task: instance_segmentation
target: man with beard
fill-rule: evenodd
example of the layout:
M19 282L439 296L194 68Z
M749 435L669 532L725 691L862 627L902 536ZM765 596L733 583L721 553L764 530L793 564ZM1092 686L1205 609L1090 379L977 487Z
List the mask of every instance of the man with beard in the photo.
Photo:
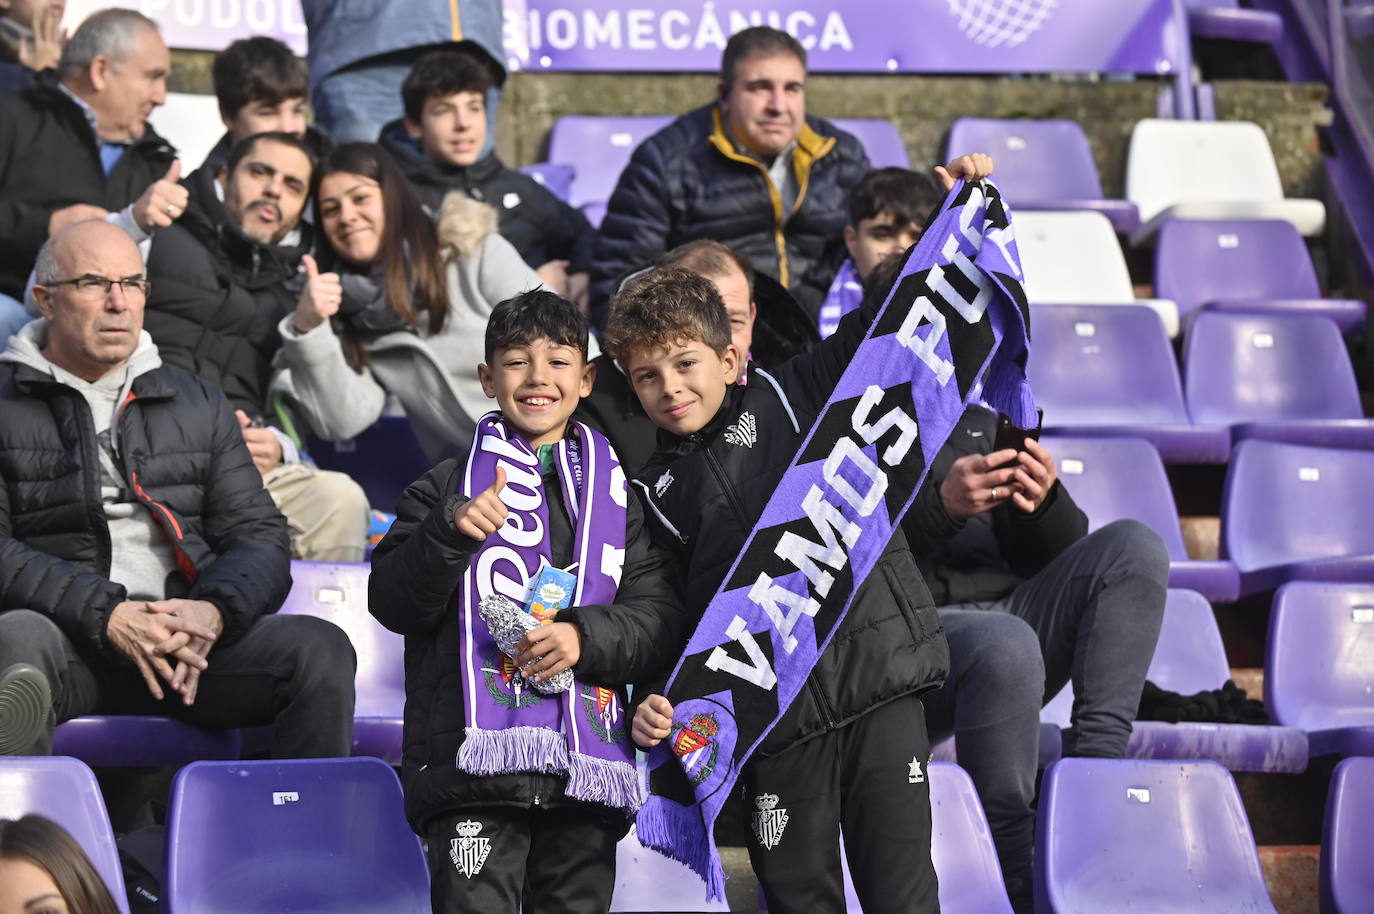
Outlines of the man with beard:
M294 309L301 286L301 258L310 248L310 225L301 222L315 163L309 147L299 138L283 132L261 133L238 142L217 174L201 168L189 182L188 211L172 226L157 231L147 262L152 288L144 323L166 362L182 367L218 385L236 410L246 444L270 494L291 525L293 557L325 561L361 561L369 522L367 499L359 486L344 474L322 471L303 461L289 436L267 424L271 362L281 343L276 324Z

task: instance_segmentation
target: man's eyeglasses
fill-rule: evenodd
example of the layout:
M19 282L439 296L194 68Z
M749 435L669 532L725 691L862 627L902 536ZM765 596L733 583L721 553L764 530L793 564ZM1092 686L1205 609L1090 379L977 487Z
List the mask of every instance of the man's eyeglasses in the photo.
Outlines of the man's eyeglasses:
M146 299L151 289L151 281L142 278L110 279L105 277L89 274L78 277L40 284L51 289L66 284L72 284L77 294L83 297L92 298L108 296L113 286L118 284L126 297Z

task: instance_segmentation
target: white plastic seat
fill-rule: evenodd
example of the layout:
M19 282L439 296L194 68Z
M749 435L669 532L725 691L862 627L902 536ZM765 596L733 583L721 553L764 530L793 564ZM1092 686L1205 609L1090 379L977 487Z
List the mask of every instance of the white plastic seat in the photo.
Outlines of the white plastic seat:
M1101 213L1089 211L1021 211L1013 214L1016 239L1026 280L1025 289L1030 302L1039 305L1089 304L1094 305L1145 305L1157 312L1169 337L1177 336L1179 327L1177 305L1167 299L1136 299L1122 250L1110 221Z
M1216 121L1212 122L1143 119L1133 127L1127 160L1126 197L1137 205L1143 225L1130 239L1134 245L1150 240L1164 220L1172 218L1199 219L1281 219L1292 223L1304 237L1317 235L1325 228L1325 206L1320 200L1285 198L1276 163L1266 134L1256 123L1241 121Z
M155 109L149 118L153 128L177 150L182 166L183 177L200 167L210 152L227 131L221 118L216 96L184 93L167 93L166 104Z

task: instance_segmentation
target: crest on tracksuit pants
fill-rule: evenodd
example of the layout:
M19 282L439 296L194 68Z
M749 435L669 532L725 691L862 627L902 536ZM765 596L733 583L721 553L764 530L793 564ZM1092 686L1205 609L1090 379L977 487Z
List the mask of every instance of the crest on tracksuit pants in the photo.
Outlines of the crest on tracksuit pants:
M479 837L482 827L481 823L471 820L466 820L455 826L459 837L452 839L450 843L450 856L457 870L470 880L479 873L490 852L491 838Z
M772 794L763 794L755 798L756 810L752 817L753 832L760 845L766 850L774 848L780 841L789 818L786 808L778 808L779 796Z

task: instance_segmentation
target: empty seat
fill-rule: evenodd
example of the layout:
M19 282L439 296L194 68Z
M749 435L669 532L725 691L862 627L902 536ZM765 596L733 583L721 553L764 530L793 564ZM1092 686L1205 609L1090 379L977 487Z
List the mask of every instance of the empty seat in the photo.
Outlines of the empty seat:
M54 821L68 831L89 857L122 911L128 912L127 897L114 836L99 785L89 767L76 759L61 757L0 757L0 818L14 819L30 813L40 814Z
M1267 707L1278 721L1307 731L1312 755L1340 754L1374 756L1374 584L1295 582L1284 585L1276 593L1270 621L1264 681Z
M1269 44L1277 43L1283 34L1282 18L1273 11L1241 8L1237 0L1186 0L1189 33L1194 37L1199 37Z
M1142 306L1038 306L1031 309L1034 340L1027 371L1038 402L1044 409L1044 428L1053 434L1098 437L1134 436L1149 439L1167 462L1219 463L1226 461L1230 446L1229 430L1192 425L1183 399L1182 388L1172 349L1154 312Z
M1162 224L1157 240L1154 277L1155 293L1176 303L1180 316L1185 319L1202 309L1264 313L1270 312L1316 314L1332 318L1345 333L1357 329L1364 321L1367 306L1359 299L1324 299L1306 243L1290 222L1272 219L1236 220L1170 219Z
M1025 290L1030 303L1038 304L1145 305L1156 311L1168 337L1177 335L1179 325L1176 305L1164 299L1136 299L1122 250L1110 223L1103 214L1095 212L1017 212L1012 200L1014 228L1025 278Z
M429 471L436 462L428 457L416 436L407 417L403 415L384 415L354 439L343 442L331 442L311 436L307 441L307 451L320 468L342 472L353 478L364 490L371 506L393 514L398 501L405 488Z
M1197 591L1210 600L1225 602L1235 601L1239 591L1239 577L1234 565L1228 561L1193 560L1189 557L1181 533L1177 511L1162 460L1153 445L1141 438L1072 438L1046 435L1043 441L1057 461L1060 478L1077 504L1088 515L1090 531L1125 517L1140 520L1161 536L1170 557L1170 586Z
M572 164L576 173L571 188L568 202L577 207L608 201L623 169L638 144L673 121L672 116L594 116L569 115L560 117L554 124L550 136L548 161Z
M95 767L119 766L152 767L184 764L190 761L236 759L241 755L241 738L238 730L210 730L165 717L129 715L91 715L72 719L57 726L54 732L54 753L73 757Z
M544 162L529 165L519 169L546 188L562 201L567 202L571 192L571 186L576 174L576 168L568 163Z
M610 912L722 912L730 910L725 898L706 902L707 886L704 880L684 864L644 847L632 826L629 832L616 846L615 885L611 901Z
M1088 210L1100 212L1109 219L1115 232L1128 235L1139 228L1139 217L1135 206L1127 200L1104 200L1097 168L1087 136L1079 124L1070 120L959 118L951 127L944 158L975 151L990 153L996 163L995 181L1017 214L1032 210Z
M1302 730L1294 727L1192 722L1135 721L1126 752L1128 759L1211 760L1232 770L1277 773L1304 772L1309 757L1308 739ZM1191 590L1169 589L1158 643L1147 672L1147 679L1166 690L1188 695L1219 689L1231 677L1222 639L1210 604L1199 594ZM1041 719L1065 728L1069 725L1074 694L1071 682L1045 706Z
M1166 219L1282 219L1290 222L1306 237L1321 233L1325 223L1325 206L1318 200L1285 198L1269 140L1257 124L1240 121L1192 121L1143 119L1133 127L1127 160L1126 195L1139 209L1143 226L1133 237L1133 244L1150 240Z
M171 914L240 914L245 911L308 912L315 914L430 914L427 864L418 839L405 820L401 787L391 767L373 758L255 762L203 762L183 767L172 784L167 825L166 901Z
M297 561L292 563L292 588L279 612L286 614L312 615L333 622L348 634L357 655L356 690L353 737L353 755L378 757L392 765L400 765L402 745L401 733L405 699L404 676L404 638L384 627L368 613L368 590L369 564L330 563Z
M1214 763L1068 758L1046 771L1039 800L1035 890L1038 914L1099 914L1104 911L1175 912L1246 912L1275 914L1264 883L1251 828L1234 781L1226 769Z
M1348 758L1336 766L1328 793L1320 858L1319 897L1321 914L1364 914L1374 910L1374 869L1369 864L1368 827L1374 816L1374 758Z
M831 123L858 138L863 146L873 168L895 167L910 168L910 161L905 144L895 124L886 119L833 119ZM965 151L982 151L969 149Z
M1187 333L1184 360L1185 397L1192 420L1197 424L1230 427L1233 440L1256 438L1331 447L1374 448L1374 420L1365 419L1354 373L1344 341L1335 325L1325 317L1306 315L1250 315L1208 312L1199 314Z
M1242 595L1272 589L1290 580L1374 581L1374 457L1374 453L1291 445L1258 440L1241 441L1233 452L1224 486L1220 548L1222 557L1231 559L1240 571Z

